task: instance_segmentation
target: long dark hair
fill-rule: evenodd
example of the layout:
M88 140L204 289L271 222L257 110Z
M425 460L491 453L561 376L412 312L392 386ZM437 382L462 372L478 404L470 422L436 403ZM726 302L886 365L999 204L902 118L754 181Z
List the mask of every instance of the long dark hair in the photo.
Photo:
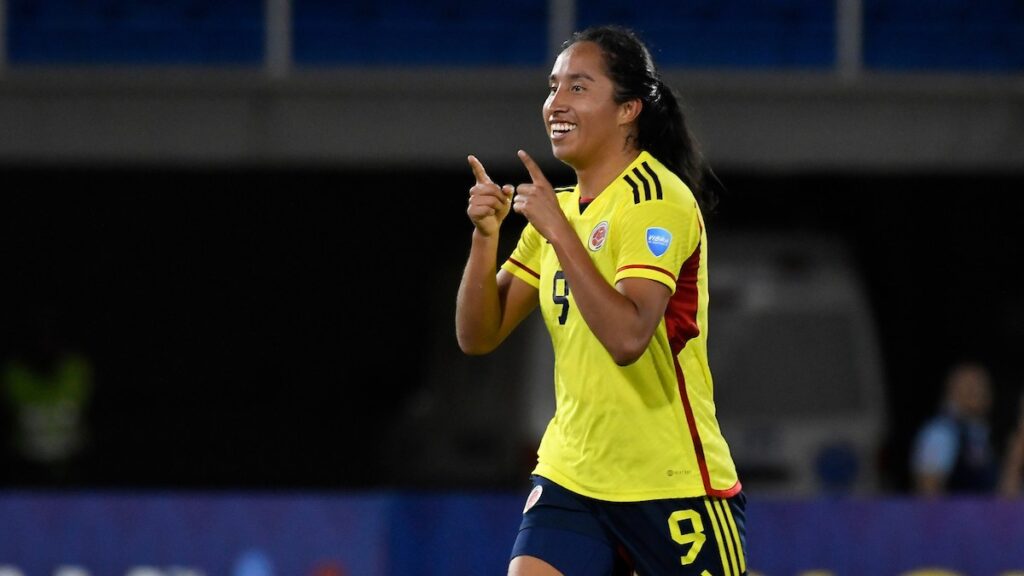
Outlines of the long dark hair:
M647 151L683 180L694 194L704 212L710 212L717 203L717 193L705 186L706 175L718 181L705 161L697 142L689 130L676 93L663 82L648 49L633 31L615 26L600 26L576 32L563 44L563 50L578 42L586 41L596 43L602 50L607 74L615 84L614 100L620 104L633 99L641 99L642 109L637 121L636 146Z

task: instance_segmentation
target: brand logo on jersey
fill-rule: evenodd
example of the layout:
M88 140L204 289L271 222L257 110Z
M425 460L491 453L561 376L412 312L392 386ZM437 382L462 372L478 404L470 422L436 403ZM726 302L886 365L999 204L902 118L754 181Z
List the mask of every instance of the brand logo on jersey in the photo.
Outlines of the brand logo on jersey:
M603 246L607 237L609 226L608 221L602 221L594 228L589 238L588 245L591 251L599 251Z
M665 253L670 245L672 240L672 234L666 229L658 227L648 227L646 233L646 240L648 248L654 256L659 257Z
M536 485L533 489L528 496L523 512L524 514L534 506L541 496L543 491L542 485Z

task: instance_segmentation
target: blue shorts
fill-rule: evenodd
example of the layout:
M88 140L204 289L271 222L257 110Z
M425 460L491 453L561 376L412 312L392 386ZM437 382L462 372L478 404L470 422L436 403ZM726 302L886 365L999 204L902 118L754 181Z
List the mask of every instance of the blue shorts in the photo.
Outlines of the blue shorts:
M567 576L615 576L636 573L640 575L723 576L742 576L746 574L745 497L742 492L728 499L709 497L670 499L620 503L598 500L577 494L539 476L532 476L534 488L529 497L511 557L526 555L540 558Z

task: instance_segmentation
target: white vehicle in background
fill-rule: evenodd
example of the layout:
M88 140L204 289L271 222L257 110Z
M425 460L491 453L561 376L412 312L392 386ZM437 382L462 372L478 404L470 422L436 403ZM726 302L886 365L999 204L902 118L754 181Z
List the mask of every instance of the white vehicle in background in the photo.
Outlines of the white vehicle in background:
M885 425L885 395L878 339L868 300L855 262L841 241L819 236L735 234L717 230L710 244L710 281L709 352L719 420L747 492L799 496L827 493L869 493L878 489L877 456Z

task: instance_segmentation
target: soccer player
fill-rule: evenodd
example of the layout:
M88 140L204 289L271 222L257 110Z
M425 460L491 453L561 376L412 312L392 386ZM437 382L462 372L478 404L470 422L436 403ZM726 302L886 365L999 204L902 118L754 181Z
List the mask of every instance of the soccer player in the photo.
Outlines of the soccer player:
M471 250L457 297L456 330L461 349L470 354L490 353L538 304L552 339L555 355L556 412L541 442L531 490L508 568L511 576L638 574L646 575L741 576L746 573L744 498L730 453L716 420L712 381L707 359L707 236L699 202L706 197L702 182L706 169L672 90L663 83L644 44L629 30L604 26L573 34L554 63L542 114L554 156L574 169L578 184L556 192L531 156L518 151L532 181L516 186L494 184L477 158L468 157L477 182L470 190L468 215L474 226ZM511 208L529 220L512 255L496 270L499 229Z

